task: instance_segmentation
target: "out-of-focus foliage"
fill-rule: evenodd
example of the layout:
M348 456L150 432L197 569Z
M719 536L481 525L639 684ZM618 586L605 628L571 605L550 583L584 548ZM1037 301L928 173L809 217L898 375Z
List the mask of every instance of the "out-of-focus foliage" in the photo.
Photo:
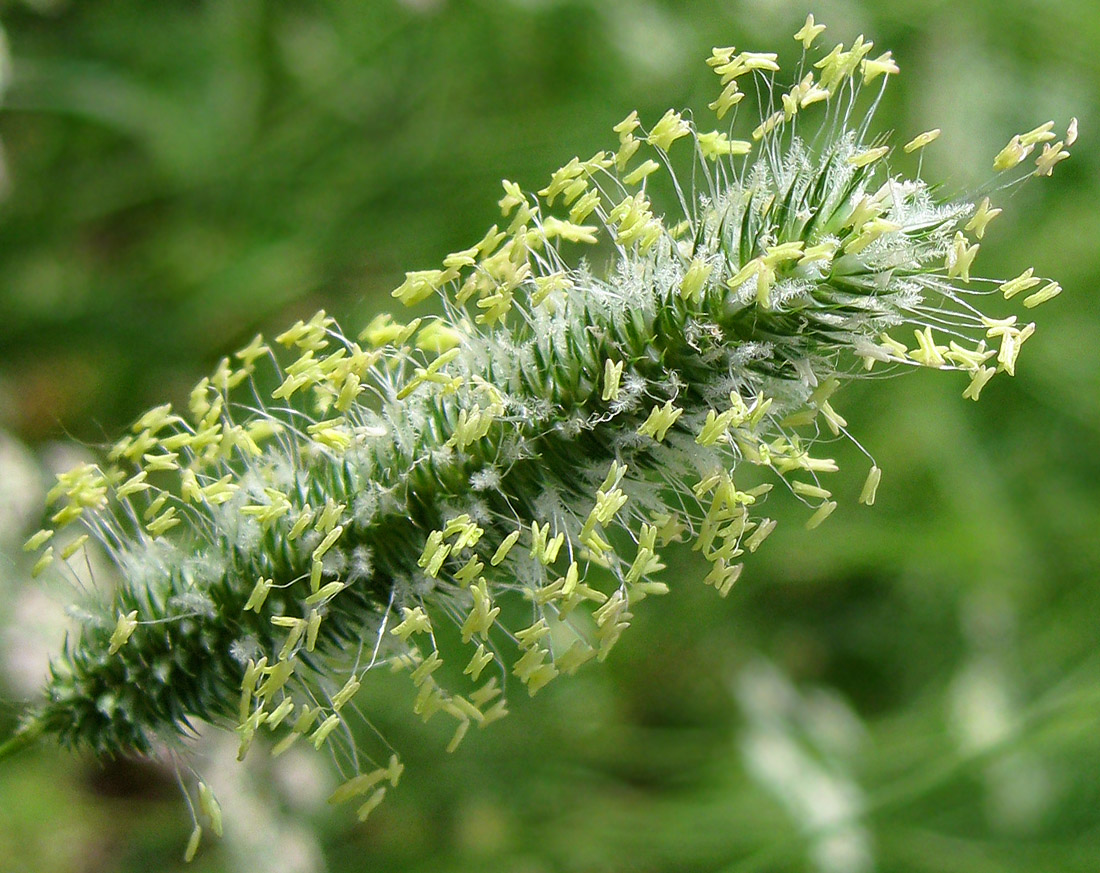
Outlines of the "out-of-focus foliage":
M988 272L1016 273L1024 261L1061 280L1067 292L1044 307L1015 379L995 379L976 406L923 375L848 391L841 409L886 472L875 508L855 508L859 482L822 530L806 534L794 509L725 602L703 587L695 555L670 553L671 596L638 608L635 630L607 663L545 692L447 757L439 725L409 728L404 684L374 683L371 711L401 713L377 725L407 758L406 779L366 825L317 806L326 774L294 771L277 789L238 784L224 844L207 843L193 871L266 869L263 851L277 845L286 870L684 871L1094 871L1100 864L1100 652L1096 651L1100 595L1100 322L1093 285L1100 273L1100 209L1096 209L1100 10L1089 3L975 0L953 3L815 3L834 43L864 31L903 66L882 111L898 131L945 130L926 158L929 174L973 188L1010 134L1049 118L1081 117L1082 141L1052 179L1001 196L1005 212L983 241ZM0 424L49 466L46 442L71 435L90 443L114 434L146 406L179 396L219 356L252 335L324 306L350 324L385 306L400 276L476 239L495 218L500 176L537 188L555 166L613 143L609 128L633 107L651 124L668 105L704 110L714 86L702 60L712 44L791 49L804 4L633 0L441 0L302 3L83 1L3 3L0 17L13 58L1 124L8 191L0 210ZM40 873L176 869L190 823L167 776L142 768L92 769L43 747L0 769L0 869ZM21 500L4 498L0 594L9 669L41 604L15 544L36 524ZM24 495L41 487L25 454L4 448L0 481Z

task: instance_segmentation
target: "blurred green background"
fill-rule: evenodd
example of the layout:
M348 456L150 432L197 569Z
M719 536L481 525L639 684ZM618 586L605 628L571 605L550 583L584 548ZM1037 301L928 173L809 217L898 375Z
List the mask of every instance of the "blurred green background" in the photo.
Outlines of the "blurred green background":
M935 125L945 134L926 155L926 175L957 191L982 185L992 156L1014 131L1079 115L1082 141L1052 179L1018 189L983 242L984 274L1014 276L1027 265L1060 278L1067 292L1040 310L1016 378L995 378L977 406L959 397L966 380L929 373L850 388L837 404L886 473L875 509L856 508L862 465L854 450L840 446L842 507L820 532L806 534L798 508L775 501L782 525L726 601L702 586L695 555L669 553L671 596L646 602L610 661L514 703L512 716L444 755L443 726L412 721L406 682L378 680L365 705L409 764L401 785L364 825L320 802L333 776L307 756L279 768L222 766L235 750L213 736L200 746L228 814L227 837L202 848L192 871L727 871L1090 871L1100 868L1100 323L1095 284L1100 268L1096 94L1100 93L1100 5L1066 0L853 1L812 4L833 43L865 33L900 62L879 121L905 139ZM494 222L501 176L535 189L566 159L613 145L610 127L635 107L650 124L670 105L704 111L716 88L703 59L715 43L791 53L807 4L756 0L322 0L313 3L248 0L5 0L0 9L6 44L0 256L0 526L1 730L9 731L49 648L59 646L62 593L31 585L19 542L36 527L50 468L116 433L145 408L184 393L218 358L253 336L324 307L352 327L383 308L404 270L432 266ZM0 870L30 873L178 870L190 823L170 775L152 766L90 764L42 747L0 767Z

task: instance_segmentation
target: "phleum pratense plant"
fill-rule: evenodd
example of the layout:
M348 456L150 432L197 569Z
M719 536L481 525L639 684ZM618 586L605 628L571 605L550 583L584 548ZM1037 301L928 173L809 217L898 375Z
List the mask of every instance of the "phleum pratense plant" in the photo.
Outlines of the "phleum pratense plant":
M416 690L414 713L453 722L452 751L472 724L482 728L506 714L505 690L530 692L609 654L645 598L667 594L660 551L672 541L688 542L710 565L702 581L724 596L777 524L760 511L768 489L781 483L811 507L806 527L818 527L836 507L825 480L836 468L821 443L848 432L833 400L846 381L915 366L962 371L970 399L1000 370L1013 375L1021 345L1035 330L995 304L1022 295L1027 310L1057 295L1061 286L1027 272L1007 281L978 277L973 267L986 227L1000 212L987 196L946 198L920 177L920 154L941 132L923 132L898 149L871 127L875 108L897 65L862 39L811 58L821 27L810 17L795 38L805 47L792 87L781 89L776 55L716 48L707 62L720 79L716 130L671 110L647 129L633 112L615 127L617 150L567 162L535 196L505 180L501 224L435 269L410 272L392 295L409 306L437 296L445 313L401 323L381 315L353 338L322 312L268 341L258 336L195 386L187 409L153 408L97 463L63 473L51 494L53 526L83 528L66 546L47 528L31 537L36 575L53 561L73 561L90 538L111 556L123 580L115 589L82 597L80 631L54 660L45 693L0 757L44 734L98 756L168 753L181 762L196 719L236 730L242 760L259 737L275 756L297 743L329 750L346 778L331 799L355 800L364 819L398 781L403 765L381 740L377 761L353 737L371 704L355 695L366 672L383 666L407 672ZM1051 122L1014 137L994 161L993 197L1030 175L1049 175L1076 137L1076 121L1058 142ZM220 833L222 816L207 786L198 782L200 820ZM739 111L748 81L768 111L746 124ZM647 187L660 178L676 194L662 218ZM872 462L859 501L873 504L881 472ZM203 827L196 823L187 854L193 856Z

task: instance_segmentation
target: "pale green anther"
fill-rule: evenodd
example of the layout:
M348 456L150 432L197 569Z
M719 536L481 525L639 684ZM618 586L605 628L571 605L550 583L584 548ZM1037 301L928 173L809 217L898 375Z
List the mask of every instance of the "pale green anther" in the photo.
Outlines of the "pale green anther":
M298 734L304 734L308 732L321 714L322 710L321 706L311 707L304 703L301 706L301 713L292 725L292 730Z
M601 196L598 189L589 189L572 206L569 213L569 220L574 223L579 224L583 223L600 204L601 200Z
M983 238L985 230L988 224L1003 211L999 208L991 208L989 198L985 196L979 204L975 213L964 227L965 231L974 233L979 240Z
M742 284L750 278L758 273L764 266L762 258L754 258L748 262L736 273L725 282L727 286L735 290Z
M392 787L397 787L401 776L404 770L404 764L401 763L396 753L391 755L390 759L387 766L387 777Z
M571 242L589 244L595 244L598 240L598 226L580 225L558 219L552 216L548 216L543 220L542 227L543 234L547 240L558 238Z
M522 531L516 530L504 538L496 550L490 561L492 566L497 566L506 559L509 552L521 536Z
M559 271L548 275L535 277L533 281L535 288L530 297L532 305L539 306L551 295L559 291L563 291L573 287L573 282L566 273Z
M308 503L303 506L294 524L288 533L288 539L293 540L299 538L305 531L312 522L315 514Z
M83 547L90 537L90 534L82 534L64 547L60 552L60 559L67 560Z
M880 218L876 218L863 225L858 235L848 240L844 246L844 251L848 254L857 254L861 252L874 242L889 233L897 232L902 228L899 224Z
M429 534L417 563L419 567L424 568L430 564L439 550L445 548L449 553L450 545L444 545L444 535L442 531L438 530L433 530Z
M761 122L752 132L751 136L753 140L758 141L770 133L781 123L786 119L785 113L780 110L770 115Z
M573 181L585 173L585 169L575 155L567 164L552 172L550 184L538 192L539 196L545 198L548 204L552 206L557 197L565 191Z
M153 408L140 417L132 429L135 434L146 430L150 435L154 435L163 428L181 421L179 417L171 414L172 407L170 403Z
M344 529L342 525L337 525L326 535L322 541L314 550L311 557L313 561L320 561L327 552L339 539L342 535Z
M801 29L794 34L794 40L802 42L804 49L808 51L813 43L820 34L826 30L826 26L822 24L816 24L813 14L808 14L805 22Z
M874 196L864 196L858 202L842 226L853 228L854 232L859 234L867 223L881 216L885 208L884 204Z
M768 536L770 535L777 525L777 520L765 519L759 525L745 541L745 547L751 552L755 552Z
M636 583L643 577L664 568L663 564L659 562L659 557L651 548L643 547L638 550L635 558L624 579L626 585L632 585Z
M588 189L589 183L588 179L582 176L576 179L568 185L563 193L563 201L564 205L570 205Z
M805 526L807 530L816 529L837 507L837 501L826 501L816 510L806 522Z
M177 515L176 507L172 506L167 509L153 520L147 523L146 528L154 537L159 537L173 527L180 523L181 519Z
M327 499L325 507L319 513L314 529L320 533L327 533L333 529L338 522L346 507L345 503L338 503L331 498Z
M323 562L315 559L311 564L309 583L311 592L317 592L319 589L323 571Z
M728 410L720 414L711 409L707 413L706 419L695 441L700 446L710 446L714 445L727 434L728 429L735 415L735 410Z
M413 633L431 633L431 621L421 606L411 608L402 606L403 620L389 632L393 635L397 636L405 643Z
M413 705L413 712L418 715L426 722L444 707L446 700L438 684L429 677L426 681L420 682L419 691Z
M437 269L405 272L405 281L391 294L407 306L412 306L424 301L442 288L443 278L443 271Z
M325 602L338 594L346 588L346 583L339 581L333 581L322 586L315 592L306 597L303 602L309 606L313 606Z
M800 259L803 253L804 243L800 240L796 240L769 247L764 256L763 261L765 266L774 268L788 261Z
M456 553L464 549L475 547L484 533L484 529L472 523L468 523L463 526L453 544L452 553Z
M425 574L431 578L437 578L442 567L443 563L450 554L452 550L452 544L445 544L437 549L424 567Z
M334 712L338 713L346 704L352 700L359 690L361 686L361 681L354 675L347 680L345 684L340 690L332 699L331 705Z
M622 178L622 182L627 185L633 185L638 184L654 172L660 169L660 164L651 159L647 160L634 169L634 170Z
M996 368L992 367L980 367L972 373L971 380L967 387L962 394L964 398L976 401L980 398L981 391L996 372Z
M253 610L257 613L259 613L273 585L273 580L260 577L256 583L246 604L243 611Z
M384 787L379 789L363 804L357 810L357 817L360 822L365 821L373 810L381 803L385 795L386 790Z
M475 555L470 558L466 565L454 574L454 579L460 586L465 587L472 583L478 577L485 567L484 563Z
M915 330L914 333L918 344L918 348L910 352L910 358L925 366L938 368L947 365L943 354L948 351L948 347L936 344L932 333L931 325L921 330Z
M809 483L798 481L791 482L793 492L798 495L818 499L826 499L831 497L831 492L819 486Z
M623 141L633 133L640 125L637 111L635 110L620 122L613 126L612 130L619 135L621 141Z
M1034 145L1023 145L1020 136L1016 135L1009 142L996 156L993 163L993 169L998 172L1010 169L1022 162L1033 149Z
M866 150L866 151L853 155L847 159L847 163L852 166L858 168L865 167L874 162L879 160L891 151L888 146L883 146Z
M680 296L686 300L696 302L702 299L702 291L712 272L714 265L697 258L693 259L680 284Z
M1006 300L1041 283L1042 279L1034 276L1034 268L1029 268L1019 276L1000 285L999 289Z
M221 838L223 834L223 820L221 807L210 788L201 780L198 784L200 810L210 822L212 829L217 837Z
M294 710L295 706L293 699L286 696L278 706L267 715L266 723L269 729L274 731L290 713Z
M227 474L218 480L200 488L200 493L202 498L213 505L220 505L228 501L239 489L239 485L232 481L234 474Z
M441 666L443 662L437 651L434 651L411 672L410 678L414 685L419 687Z
M113 655L119 651L129 640L133 634L138 624L136 609L126 614L120 613L114 630L110 638L108 654Z
M326 718L310 737L310 741L317 750L323 745L330 735L339 725L341 720L339 715L334 714Z
M236 352L235 355L245 366L249 366L257 359L271 352L269 348L263 341L262 334L257 334L248 345Z
M147 472L162 471L174 471L179 469L178 458L178 452L164 452L166 453L156 455L150 454L144 454L143 459Z
M618 399L620 382L623 369L623 361L615 362L610 359L606 359L604 367L604 384L601 398L605 401L614 401Z
M492 601L488 592L486 580L482 578L478 583L469 589L473 599L473 605L470 613L460 629L463 642L468 642L474 634L480 634L483 639L487 639L488 632L500 611L500 607L492 607Z
M540 527L537 521L532 521L531 529L532 541L530 552L531 558L538 558L542 556L545 550L550 528L549 522Z
M917 135L917 136L904 145L903 150L907 154L923 148L935 141L941 134L941 129L936 128Z
M1050 282L1041 289L1024 299L1023 304L1026 308L1033 308L1053 298L1062 292L1062 286L1057 282Z
M872 60L868 59L863 60L861 64L864 78L864 85L870 82L881 75L895 75L899 73L900 69L892 58L892 52L888 51L881 55L877 58Z
M260 676L264 674L267 664L267 656L261 658L258 662L250 659L243 676L241 686L243 694L249 699L255 691L256 684ZM243 721L245 716L241 716Z
M477 650L471 658L467 666L463 671L465 675L470 675L472 680L476 681L485 667L494 660L492 653L486 649L484 645L479 642Z
M619 510L624 506L628 499L627 495L620 489L616 488L609 491L597 490L596 501L590 517L600 524L605 525L609 524Z
M668 431L683 413L682 409L675 406L670 399L663 407L655 406L647 419L638 429L639 434L651 437L659 442L663 441Z
M435 320L422 327L416 337L415 344L418 349L432 352L439 355L459 347L467 338L464 333L440 320ZM338 403L336 408L341 408Z
M469 701L477 708L483 707L502 693L502 691L498 684L497 677L493 676L482 686L469 694ZM479 644L479 650L484 649Z
M718 98L707 106L715 112L718 119L721 120L728 112L732 108L742 101L746 95L741 91L736 81L730 81L726 85Z
M881 478L881 469L874 465L872 465L864 484L859 497L859 503L869 506L874 504L878 488Z
M550 629L544 617L540 618L537 622L526 628L515 633L516 640L521 649L528 650L537 646L543 639L549 635Z
M314 651L320 627L322 617L320 613L317 609L312 609L307 619L306 632L306 640L305 644L306 650L310 652ZM342 583L332 583L340 585L342 591Z
M358 340L367 342L371 346L376 349L389 345L401 346L415 333L420 326L422 319L418 318L406 325L395 321L389 313L377 315L358 335Z
M306 620L290 616L273 616L270 621L274 625L287 628L289 632L278 657L280 661L286 660L304 635L306 628Z
M821 81L824 87L829 88L843 77L842 71L851 54L843 52L843 43L837 43L832 50L814 64L815 68L822 70Z
M195 824L185 849L184 858L185 863L189 863L194 859L200 844L203 830L200 825Z
M380 768L351 778L336 788L328 798L327 803L335 805L365 793L387 777L387 770Z
M564 543L565 537L564 533L560 533L548 540L545 545L541 550L539 557L540 562L547 566L553 564L556 560L561 547Z
M705 133L699 133L696 137L700 152L704 158L716 161L719 157L728 156L738 156L748 154L752 148L752 142L741 140L730 140L726 133L718 131L713 131Z
M743 564L728 565L724 558L717 558L711 570L704 579L704 584L713 585L720 596L726 597L739 577L743 568Z
M54 534L53 529L40 529L27 540L23 545L23 551L28 552L35 551L43 546Z
M1040 143L1045 143L1055 139L1056 137L1052 130L1054 125L1054 121L1049 121L1029 131L1019 135L1019 139L1022 145L1027 146L1033 146Z
M276 521L284 516L291 509L291 504L285 499L269 504L251 504L241 507L239 511L241 515L251 517L261 524L265 529L270 527Z
M506 218L517 206L526 203L526 198L520 186L516 183L506 179L501 181L506 195L497 202L502 214Z
M548 653L545 649L536 647L526 648L524 655L517 660L513 666L512 673L518 677L522 682L527 683L539 668L543 666Z
M773 398L766 398L761 394L756 397L752 408L747 418L748 424L753 428L758 427L764 417L770 410L774 402ZM731 402L733 402L733 395L731 395Z
M667 152L673 142L682 137L690 134L691 128L682 118L680 114L670 109L665 114L654 126L646 139L648 143Z
M967 245L968 241L962 232L957 232L947 256L946 263L948 278L951 279L957 277L968 283L970 279L970 268L980 248L980 244Z
M270 754L272 758L278 757L288 751L301 737L301 733L293 732L286 736L272 747Z

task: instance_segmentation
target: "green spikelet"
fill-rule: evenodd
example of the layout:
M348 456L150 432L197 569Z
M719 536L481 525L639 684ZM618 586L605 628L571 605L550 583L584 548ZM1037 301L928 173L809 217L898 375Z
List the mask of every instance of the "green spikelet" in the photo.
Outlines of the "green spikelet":
M998 291L1007 299L1042 282L1030 272L1004 283L974 274L978 242L999 210L966 198L945 200L908 169L939 131L918 135L899 153L869 128L877 95L897 69L889 53L872 60L862 39L822 57L785 93L775 85L776 55L716 49L709 61L723 88L712 107L721 119L738 106L745 82L763 83L780 100L765 117L711 132L671 109L647 131L634 112L616 127L618 150L570 161L534 196L505 180L501 226L433 269L410 272L392 295L410 306L438 295L446 313L405 324L380 316L353 338L322 312L267 342L259 336L199 383L181 414L164 405L145 414L103 461L64 473L51 495L54 525L78 524L111 555L125 581L112 596L88 605L83 630L53 662L46 698L2 754L41 732L98 755L150 752L156 742L179 746L196 718L238 731L243 758L257 736L273 737L275 755L302 739L360 758L344 725L364 673L383 664L406 671L417 689L416 714L452 720L456 748L471 724L485 725L507 713L503 690L522 685L529 693L610 653L643 598L663 594L661 548L685 540L711 564L703 580L724 596L776 525L760 511L769 486L738 487L742 467L765 468L809 505L807 527L819 526L838 507L824 481L837 465L818 454L819 436L846 433L834 400L843 385L871 368L893 371L919 366L964 371L973 400L995 371L1013 372L1021 345L1035 330L1012 315L989 318L975 307ZM1046 125L1015 137L997 159L998 185L1019 181L1015 168L1039 144L1038 173L1045 174L1066 154ZM401 776L398 759L353 773L333 799L361 798L364 818ZM646 190L660 176L679 198L661 219ZM44 531L31 539L40 570L56 557ZM872 465L860 502L873 503L881 472ZM1061 290L1049 282L1023 302L1029 309ZM808 51L821 28L811 18L797 36Z

